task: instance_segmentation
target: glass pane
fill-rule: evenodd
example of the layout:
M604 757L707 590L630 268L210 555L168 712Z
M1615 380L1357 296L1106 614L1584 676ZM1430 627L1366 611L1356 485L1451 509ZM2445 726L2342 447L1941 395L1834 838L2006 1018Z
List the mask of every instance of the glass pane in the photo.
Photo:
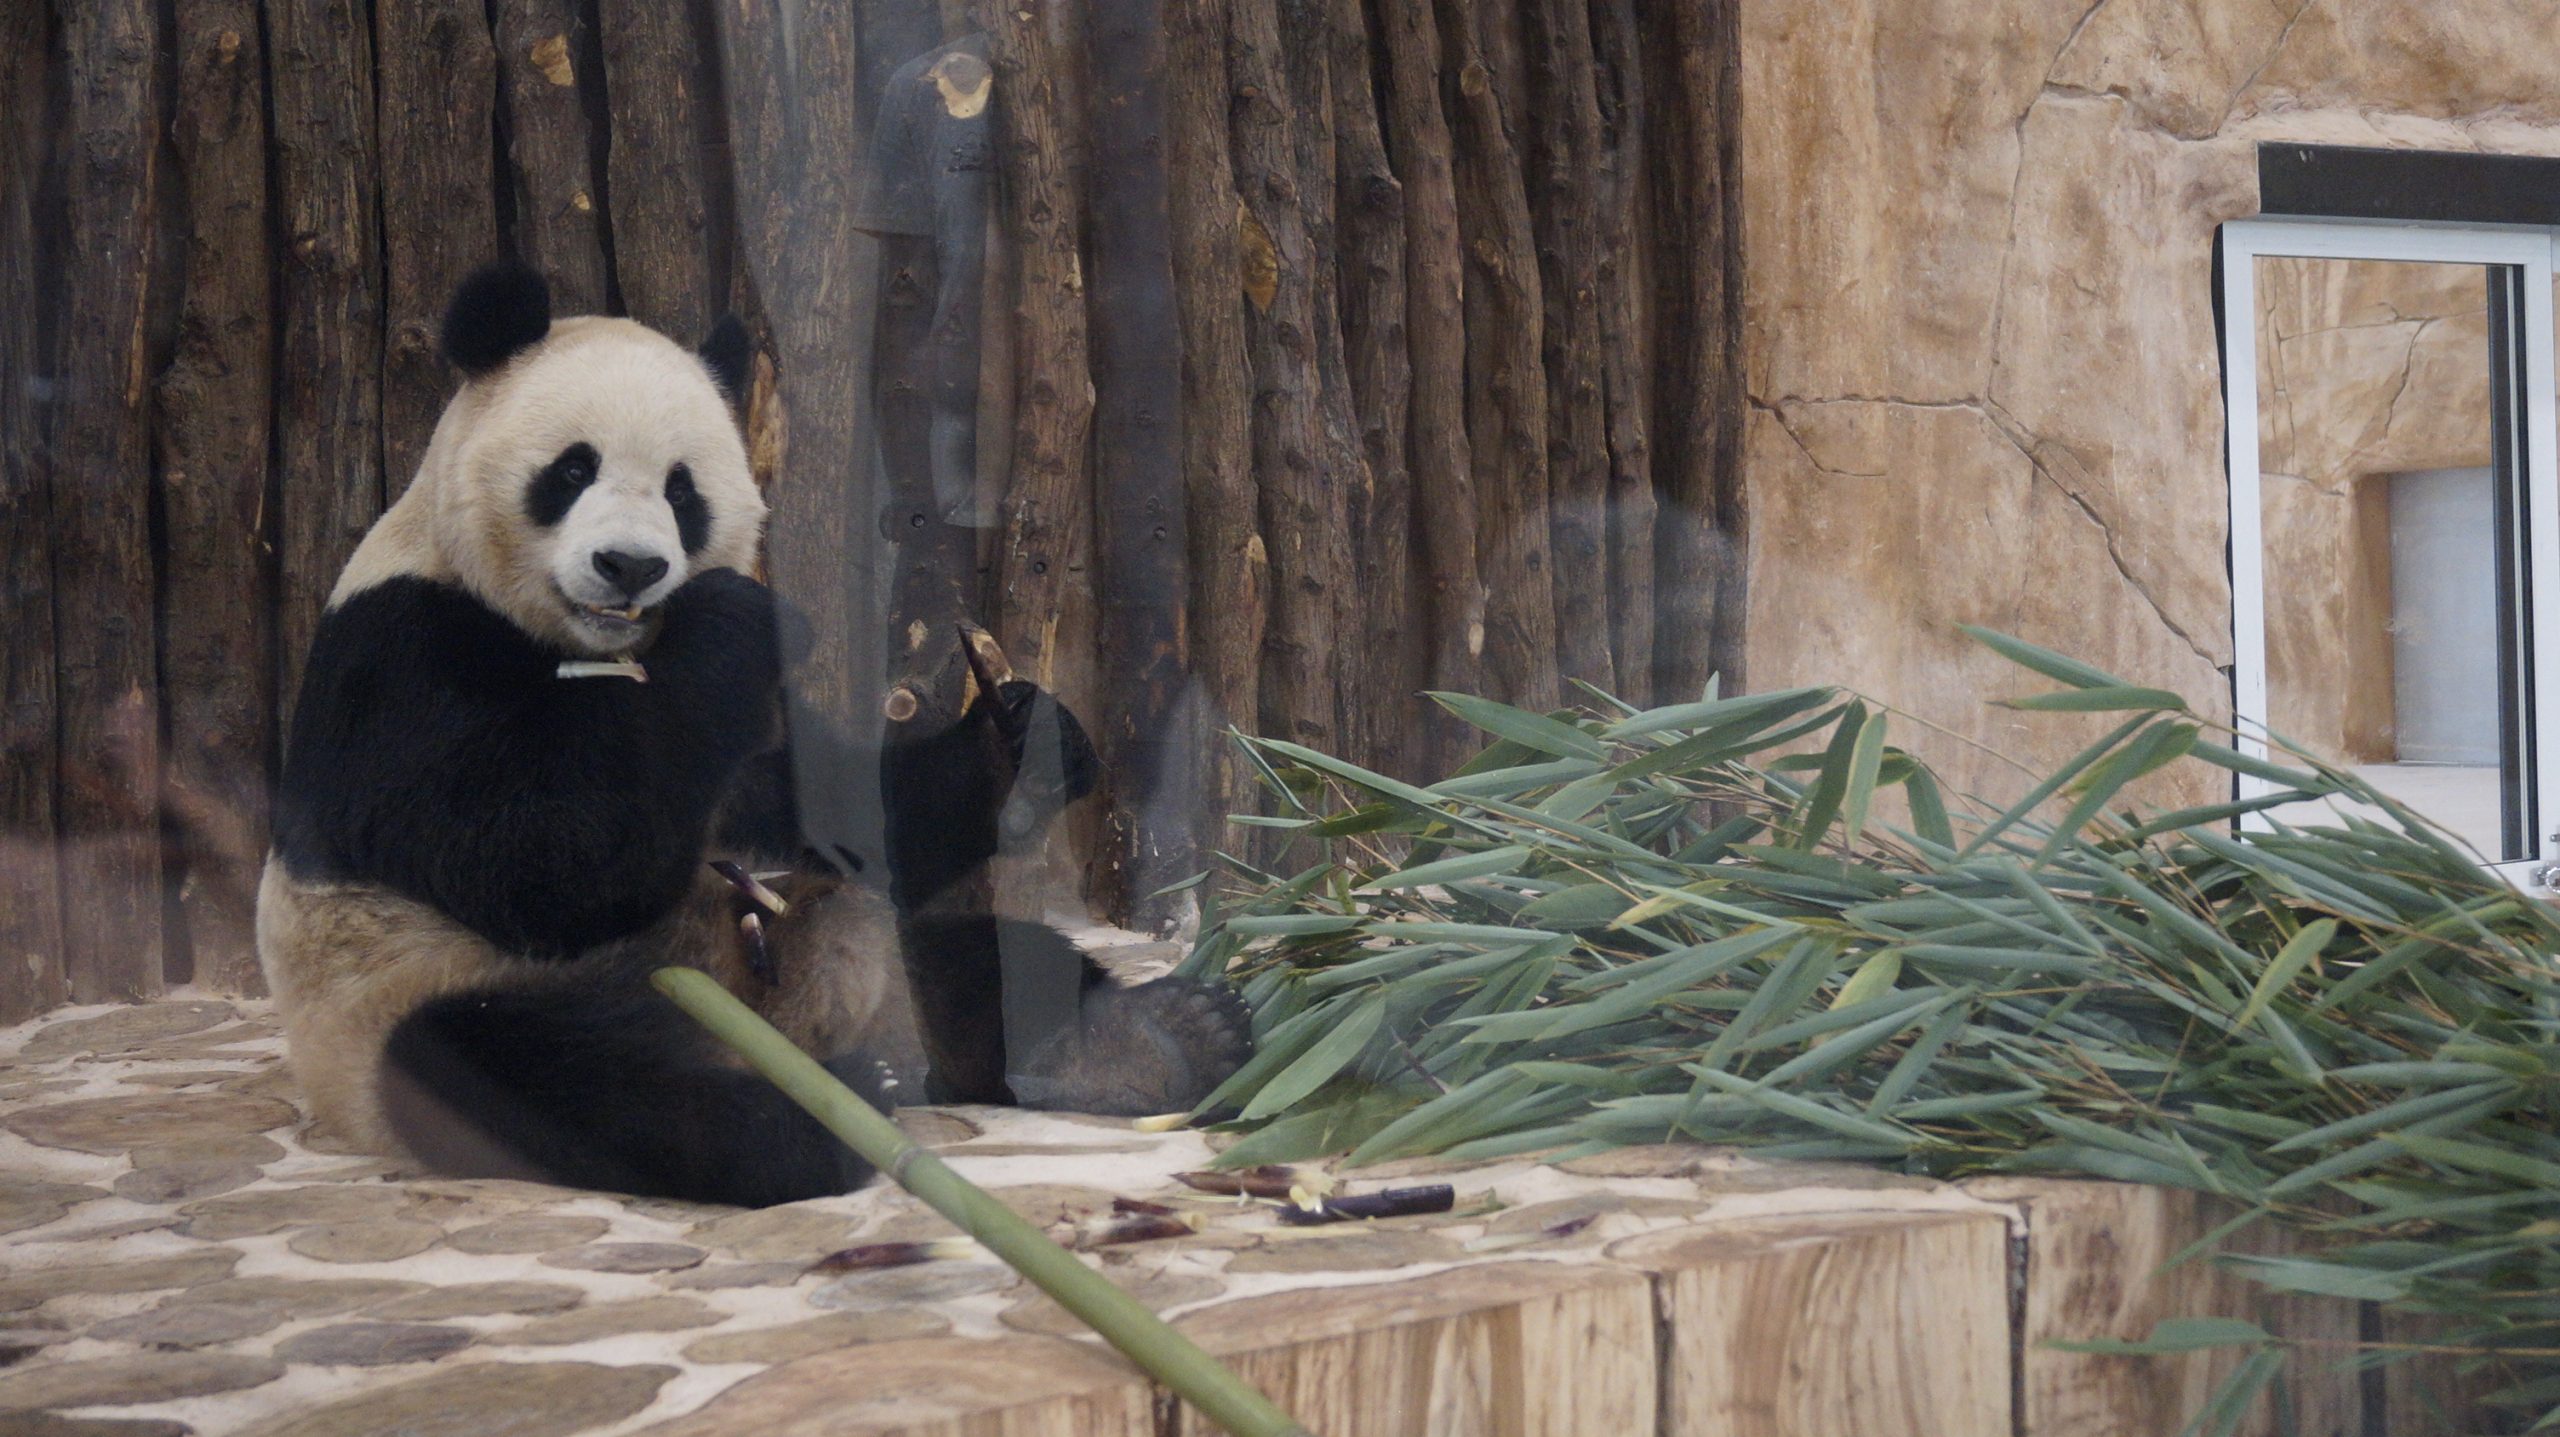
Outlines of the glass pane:
M2508 553L2493 402L2492 272L2481 265L2264 257L2256 261L2259 441L2265 552L2268 724L2274 734L2323 759L2354 768L2378 788L2447 826L2492 860L2523 858L2509 829L2521 782L2507 707L2514 702L2512 637L2502 636L2501 556Z

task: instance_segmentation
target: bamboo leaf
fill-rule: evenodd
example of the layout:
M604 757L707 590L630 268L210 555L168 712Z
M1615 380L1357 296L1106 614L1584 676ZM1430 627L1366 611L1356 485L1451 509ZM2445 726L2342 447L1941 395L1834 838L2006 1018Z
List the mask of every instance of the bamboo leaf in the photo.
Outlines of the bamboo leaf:
M2182 711L2187 707L2181 695L2167 690L2130 686L2107 686L2075 689L1998 701L2000 706L2020 711L2049 712Z
M1560 720L1469 695L1430 690L1426 695L1468 724L1535 750L1562 757L1603 758L1607 751L1604 744L1582 729Z
M1512 844L1422 864L1379 877L1366 886L1365 892L1419 888L1509 872L1519 867L1531 857L1533 850L1525 845Z
M1383 993L1365 1000L1340 1023L1312 1044L1298 1059L1272 1077L1245 1107L1242 1116L1247 1122L1285 1109L1329 1081L1361 1053L1379 1028L1387 1007Z
M2323 918L2306 925L2287 942L2266 966L2234 1021L2236 1026L2246 1027L2256 1021L2276 994L2284 990L2335 937L2339 926L2336 920Z

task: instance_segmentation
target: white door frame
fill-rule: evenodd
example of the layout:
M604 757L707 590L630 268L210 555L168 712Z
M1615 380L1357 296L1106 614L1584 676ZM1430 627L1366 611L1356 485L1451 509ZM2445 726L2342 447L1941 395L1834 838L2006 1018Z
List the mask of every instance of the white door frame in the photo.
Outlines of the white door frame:
M2555 436L2553 268L2560 235L2548 229L2295 219L2229 221L2222 228L2222 285L2232 590L2235 650L2234 697L2241 752L2267 757L2266 577L2263 544L2254 261L2261 257L2327 258L2517 266L2524 272L2523 356L2527 572L2533 577L2529 621L2535 638L2530 663L2536 697L2527 738L2536 757L2537 827L2529 860L2490 865L2517 880L2560 854L2560 665L2560 436ZM2245 800L2275 791L2265 779L2240 775L2238 793Z

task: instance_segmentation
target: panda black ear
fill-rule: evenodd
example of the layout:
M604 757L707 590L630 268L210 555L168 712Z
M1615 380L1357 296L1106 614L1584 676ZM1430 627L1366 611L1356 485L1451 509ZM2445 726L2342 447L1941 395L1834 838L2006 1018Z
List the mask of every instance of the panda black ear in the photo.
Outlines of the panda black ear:
M752 359L753 346L745 326L735 314L723 315L713 326L698 348L699 355L724 393L734 402L743 401L746 396Z
M552 325L548 285L539 273L519 260L504 260L479 268L461 283L447 307L442 328L442 347L447 360L466 375L477 378L495 370L515 355L544 339Z

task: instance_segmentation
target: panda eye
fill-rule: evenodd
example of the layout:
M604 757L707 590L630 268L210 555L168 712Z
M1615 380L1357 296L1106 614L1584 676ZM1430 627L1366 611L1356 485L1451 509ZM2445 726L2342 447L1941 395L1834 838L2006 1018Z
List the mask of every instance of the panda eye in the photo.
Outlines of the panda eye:
M681 543L687 555L697 553L706 545L710 535L711 517L708 506L701 497L688 467L680 463L672 467L665 484L664 495L676 518Z
M571 445L535 475L526 491L525 502L529 516L539 526L548 527L560 522L581 493L596 480L600 456L592 446L581 443Z

